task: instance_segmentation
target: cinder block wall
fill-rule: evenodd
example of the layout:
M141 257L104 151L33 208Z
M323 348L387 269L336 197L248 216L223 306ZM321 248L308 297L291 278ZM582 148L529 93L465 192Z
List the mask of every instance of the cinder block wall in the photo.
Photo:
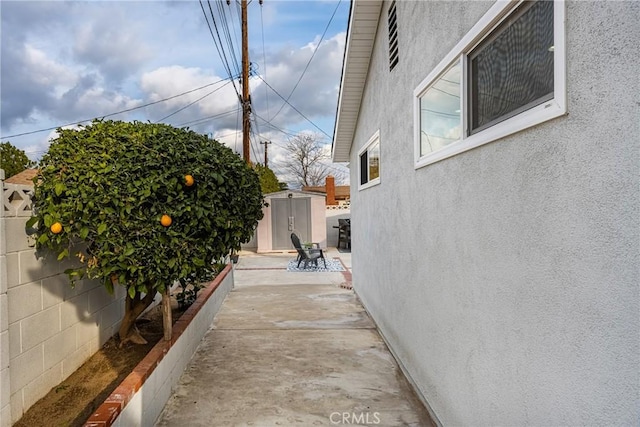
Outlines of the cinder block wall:
M72 261L58 262L55 256L44 253L36 253L33 240L25 233L25 225L31 214L30 195L33 187L3 183L3 212L0 222L0 365L1 370L0 391L0 426L8 426L17 421L28 408L77 369L105 343L118 329L124 310L124 288L118 286L114 295L109 295L98 280L81 280L72 288L68 278L63 272L72 265Z
M0 427L8 427L11 423L10 394L9 347L8 318L7 282L5 233L4 206L0 211ZM2 183L4 179L4 171L0 168L0 190L2 187Z

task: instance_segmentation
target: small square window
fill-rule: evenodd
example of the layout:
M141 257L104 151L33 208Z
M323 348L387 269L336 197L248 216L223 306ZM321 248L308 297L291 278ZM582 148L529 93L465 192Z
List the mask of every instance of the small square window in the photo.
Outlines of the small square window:
M359 153L359 164L360 190L378 184L380 181L380 150L379 131L377 131L370 139L365 146Z

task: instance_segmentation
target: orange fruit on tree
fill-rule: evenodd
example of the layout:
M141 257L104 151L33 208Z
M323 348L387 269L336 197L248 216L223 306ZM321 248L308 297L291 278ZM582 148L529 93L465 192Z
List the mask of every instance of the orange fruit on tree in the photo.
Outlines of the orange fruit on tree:
M50 230L53 234L58 234L62 232L63 228L61 223L59 222L55 222L55 223L51 225Z
M185 175L185 185L189 187L194 185L194 183L195 181L193 176L188 174L189 175Z
M172 223L172 219L169 215L163 214L160 220L161 224L165 227L169 227Z

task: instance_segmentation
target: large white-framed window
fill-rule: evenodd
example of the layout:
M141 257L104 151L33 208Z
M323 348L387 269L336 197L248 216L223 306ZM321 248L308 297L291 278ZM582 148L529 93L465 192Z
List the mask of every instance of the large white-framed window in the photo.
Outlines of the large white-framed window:
M361 190L371 187L380 183L380 144L379 129L368 141L363 148L359 150L358 154L359 158L358 164L359 188Z
M414 91L414 141L415 167L419 168L498 139L565 114L566 110L565 55L565 6L562 0L540 1L498 1L492 7L423 81Z

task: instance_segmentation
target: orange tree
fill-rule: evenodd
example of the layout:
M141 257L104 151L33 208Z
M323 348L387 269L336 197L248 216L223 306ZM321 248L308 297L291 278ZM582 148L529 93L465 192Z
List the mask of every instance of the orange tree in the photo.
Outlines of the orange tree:
M258 220L262 217L263 199L257 174L226 146L187 129L178 129L167 125L136 122L94 121L91 125L77 129L58 129L59 136L53 140L48 152L42 159L34 197L34 216L26 226L38 228L37 247L53 250L59 259L78 257L77 267L66 271L73 281L86 277L101 279L111 293L115 286L126 286L125 312L119 332L121 342L144 342L134 326L135 320L153 300L157 292L165 292L166 287L177 281L193 283L210 279L214 273L214 264L251 237Z

